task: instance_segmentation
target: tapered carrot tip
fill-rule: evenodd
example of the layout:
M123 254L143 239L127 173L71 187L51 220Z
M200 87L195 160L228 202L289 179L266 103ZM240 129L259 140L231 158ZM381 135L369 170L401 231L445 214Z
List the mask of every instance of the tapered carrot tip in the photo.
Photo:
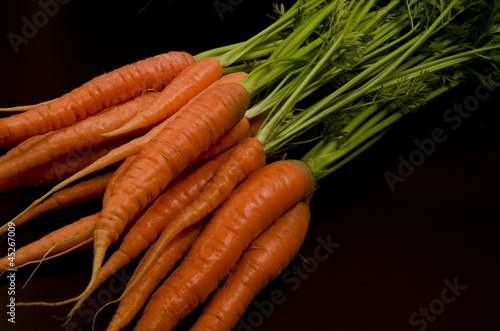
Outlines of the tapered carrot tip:
M71 125L97 113L106 108L134 98L149 90L161 90L169 83L185 68L195 60L192 56L184 52L170 52L145 59L122 67L105 74L98 76L79 87L47 103L43 103L24 112L0 119L0 148L11 147L30 137Z
M309 167L301 161L284 160L270 163L256 171L238 186L212 216L204 229L192 246L181 264L165 281L152 297L137 324L137 330L145 329L154 330L168 330L172 329L210 295L224 277L230 273L232 268L248 245L284 213L295 205L314 190L315 180Z
M106 228L96 228L94 232L94 264L98 261L103 261L106 250L108 249L112 242L117 242L112 238L118 238L118 234ZM99 220L95 223L98 224Z
M300 202L284 214L261 234L248 247L224 282L219 286L202 312L200 316L191 327L189 331L212 330L231 330L236 326L238 321L257 294L283 271L295 256L306 236L310 218L310 211L308 202Z
M94 254L92 272L91 280L86 290L80 295L82 296L86 295L92 288L97 279L103 263L107 250L112 242L113 235L110 230L101 228L95 228L94 233ZM96 226L99 221L97 219Z
M161 92L154 102L133 118L115 130L102 134L102 136L108 137L120 135L137 129L146 127L162 121L176 112L189 101L222 76L223 69L219 61L211 56L207 58L203 58L189 65Z
M21 267L30 263L39 262L40 259L46 259L50 257L62 255L92 240L92 228L97 218L96 214L83 218L54 231L47 235L35 241L16 249L15 261L16 267ZM0 259L0 268L8 268L10 263L8 255Z

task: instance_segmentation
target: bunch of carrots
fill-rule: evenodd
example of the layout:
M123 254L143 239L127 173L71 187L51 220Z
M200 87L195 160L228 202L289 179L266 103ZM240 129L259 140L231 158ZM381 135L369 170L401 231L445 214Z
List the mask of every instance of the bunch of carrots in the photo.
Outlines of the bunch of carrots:
M36 105L2 109L18 113L0 119L0 147L6 151L0 158L0 189L5 191L24 186L48 185L49 191L0 229L3 234L10 227L19 227L46 212L90 199L102 199L102 210L66 225L2 258L0 266L5 269L40 263L77 249L93 248L93 260L88 283L79 296L59 302L17 302L17 306L74 304L68 315L68 321L94 291L120 269L139 259L136 270L118 300L118 307L107 330L122 330L142 311L134 330L171 330L208 299L192 330L231 330L257 293L282 272L305 241L310 217L309 203L320 179L339 168L374 143L401 118L460 83L479 78L486 84L492 84L498 75L500 2L454 0L441 2L427 1L326 1L299 1L288 10L275 6L278 17L274 23L250 39L193 56L183 51L173 51L142 60L102 75L56 99ZM301 160L271 158L298 144L313 144ZM73 166L68 155L80 155Z

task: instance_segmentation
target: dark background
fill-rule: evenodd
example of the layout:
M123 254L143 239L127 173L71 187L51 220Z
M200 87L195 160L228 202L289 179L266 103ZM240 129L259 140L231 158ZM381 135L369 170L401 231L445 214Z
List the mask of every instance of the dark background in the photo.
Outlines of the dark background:
M300 253L283 274L259 295L243 317L237 330L428 330L500 330L498 318L500 292L498 268L500 254L498 218L500 148L498 92L493 93L454 129L443 117L446 111L474 95L478 85L473 83L458 88L428 105L417 114L407 117L371 148L342 168L321 181L312 203L312 218L308 235ZM102 73L155 54L172 50L183 50L194 54L214 47L244 40L270 23L264 14L272 12L272 1L220 1L231 6L221 19L211 2L152 0L147 8L139 13L148 1L73 1L52 2L52 15L15 51L7 36L12 33L22 36L24 19L33 22L43 9L37 1L4 1L0 10L0 106L4 107L41 102L61 95ZM90 277L91 253L85 250L43 263L25 288L20 289L35 267L17 270L16 301L57 301L76 295L85 287ZM90 330L95 306L103 303L122 288L120 281L132 274L132 265L120 272L112 283L105 284L79 312L72 323L61 328L62 323L53 316L64 317L71 307L17 307L15 326L6 322L8 283L4 275L0 280L0 330ZM61 226L99 209L99 201L94 201L48 214L16 230L16 245L20 247ZM447 140L436 145L392 192L384 176L387 171L397 174L401 159L407 159L418 150L415 140L429 140L436 129L444 130ZM0 219L3 224L46 191L46 187L0 193ZM104 330L116 305L100 312L96 321L96 330ZM0 240L0 248L6 252L6 240L4 235ZM184 331L191 320L189 319L178 328ZM445 288L455 282L455 293ZM322 244L330 241L329 252Z

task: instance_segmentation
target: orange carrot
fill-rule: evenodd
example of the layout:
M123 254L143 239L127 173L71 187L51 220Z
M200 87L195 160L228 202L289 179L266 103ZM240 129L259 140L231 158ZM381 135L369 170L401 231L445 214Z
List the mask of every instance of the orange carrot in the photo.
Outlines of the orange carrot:
M315 183L310 169L300 161L288 160L270 163L252 174L236 188L228 198L216 211L179 266L163 283L152 297L138 322L135 330L170 330L207 298L210 293L215 290L221 280L226 277L243 252L254 239L285 212L293 207L314 189Z
M121 178L110 195L103 202L103 206L94 229L94 258L91 279L85 291L77 297L58 303L32 303L46 305L57 305L71 301L75 301L84 296L91 291L100 271L108 247L117 240L131 220L163 191L172 179L182 171L204 151L217 142L220 137L240 121L249 105L249 97L245 88L237 83L225 83L206 90L197 97L195 101L185 108L159 133L145 146L127 172Z
M113 173L113 170L104 174L89 179L76 184L64 190L57 192L48 199L28 212L24 214L19 218L14 221L9 223L18 227L43 214L49 211L60 209L73 204L101 197L104 193L107 184ZM6 224L0 227L0 234L7 232L8 225Z
M36 135L26 139L21 142L7 151L4 155L0 156L0 162L4 162L5 161L9 158L18 154L26 150L39 141L52 134L54 131L50 131L43 134ZM114 106L106 108L99 113L100 114L104 113L116 107ZM55 130L55 131L62 130L62 127L61 129Z
M246 138L250 136L249 133L250 126L248 121L244 116L238 124L234 127L222 137L219 140L216 144L209 148L206 152L202 153L194 163L198 163L211 158L224 152L228 150Z
M29 148L33 144L47 136L51 132L46 132L48 133L33 136L21 142L14 147L8 150L1 156L0 157L0 162L2 162L6 159L19 153Z
M246 134L248 130L248 121L244 117L238 124L226 134L194 163L196 167L203 160L216 156L192 171L187 168L188 174L173 186L169 188L159 197L155 201L137 221L124 238L118 250L113 253L102 267L94 286L87 295L80 298L69 314L70 317L81 305L93 291L116 272L131 262L153 242L164 229L170 220L197 197L199 193L212 176L215 170L226 157L229 152L222 153L239 142ZM126 171L137 155L128 157L115 173L107 188L105 197L110 194L119 179Z
M52 100L47 101L36 104L29 105L19 106L8 107L0 108L0 112L15 112L26 111L50 102L56 99L52 99Z
M239 122L249 104L248 94L241 84L228 83L210 89L205 92L189 107L185 109L140 152L136 160L117 184L113 193L104 201L100 217L96 224L95 235L95 254L99 267L103 257L103 253L111 243L116 241L123 228L130 219L157 197L170 181L213 144L226 132Z
M240 142L245 138L248 137L249 125L247 118L242 118L238 124L225 134L213 145L205 152L200 155L190 166L192 168L197 167L202 163L212 158L221 154ZM105 198L111 193L116 182L118 182L121 177L120 173L125 173L137 155L137 153L128 157L127 158L120 167L114 179L109 183ZM193 169L188 168L183 172L188 173ZM184 177L182 176L177 176L174 180ZM171 182L172 185L175 182Z
M218 60L212 57L209 57L201 59L190 65L171 81L160 94L159 98L128 121L114 130L110 130L102 136L106 137L120 135L153 125L165 119L185 105L190 99L201 92L211 84L222 76L222 67Z
M265 121L265 117L262 115L257 115L257 116L250 119L250 128L249 135L251 136L255 136L255 135Z
M246 138L250 137L254 137L257 131L260 127L264 120L264 116L258 116L251 119L250 121L245 117L232 129L220 139L218 143L212 147L206 152L199 156L199 162L208 159L225 151L229 149Z
M195 199L212 176L216 169L222 162L226 158L227 154L222 154L207 162L188 174L158 197L155 201L135 223L124 237L119 247L108 259L101 269L93 288L84 296L79 299L69 314L70 317L83 303L91 293L120 269L124 267L139 256L154 241L167 225L178 213Z
M248 121L246 118L242 118L238 124L220 138L215 145L211 146L208 150L200 155L191 165L196 166L228 150L235 145L242 141L246 138L250 136L249 133L250 126ZM124 174L128 167L125 162L131 164L135 158L131 159L133 157L137 156L137 153L128 157L127 158L119 168ZM115 177L108 186L107 195L106 193L105 197L110 194L112 189L121 176L118 172ZM190 171L190 169L186 169L186 171Z
M183 52L171 52L142 60L99 76L66 94L50 102L39 106L25 112L0 119L0 148L10 147L32 136L61 128L75 123L104 109L141 95L146 90L160 91L189 64L194 62L193 56Z
M36 200L22 212L17 217L33 208L53 193L61 189L71 183L87 175L121 161L131 155L138 154L151 139L152 139L170 123L172 122L181 111L181 109L173 115L154 127L143 135L111 151L103 157L97 160L87 167L79 171L55 186L40 198ZM236 72L224 76L209 86L211 88L228 83L238 83L247 75L244 73ZM183 108L188 108L202 93L189 101Z
M116 184L120 179L128 170L130 167L135 161L137 157L137 153L126 158L117 169L114 173L113 175L110 179L104 193L103 200L107 199L107 198L113 191Z
M125 103L115 106L108 110L69 126L51 132L41 139L33 143L27 148L11 156L0 159L0 180L14 176L24 171L49 162L70 153L77 153L90 150L98 145L114 139L103 137L99 134L120 126L153 102L159 94L159 92L150 92L142 95Z
M36 261L42 258L49 252L48 256L63 253L73 249L79 245L88 243L93 240L93 236L92 229L98 217L98 213L82 218L77 221L52 232L41 238L25 246L16 249L15 256L15 263L16 267L21 267L31 262ZM0 268L10 268L8 255L0 260Z
M182 230L196 223L213 211L230 195L234 188L250 174L265 165L266 159L262 143L256 138L250 137L245 140L231 149L228 155L218 168L211 179L193 202L180 211L171 222L169 222L155 243L151 246L146 254L141 261L141 268L137 268L133 276L136 282L142 281L142 277L148 273L151 266L172 239L176 237ZM134 279L129 280L130 286L134 287Z
M152 266L145 277L130 290L122 294L118 300L120 303L106 331L119 330L125 327L137 314L146 302L148 297L167 275L183 258L191 245L199 235L206 222L201 221L185 229L170 242Z
M223 76L221 79L222 82L241 82L248 74L245 72L233 72Z
M219 286L210 299L199 317L189 330L196 331L211 331L233 330L245 310L259 292L281 273L292 260L298 251L304 240L306 235L310 218L309 204L305 202L300 202L282 216L254 240L242 255L224 283Z
M50 162L25 171L15 176L0 181L0 191L8 191L23 186L30 187L48 184L63 180L83 169L107 154L114 149L128 142L132 138L128 137L95 146L91 151L81 151L81 153L71 153Z

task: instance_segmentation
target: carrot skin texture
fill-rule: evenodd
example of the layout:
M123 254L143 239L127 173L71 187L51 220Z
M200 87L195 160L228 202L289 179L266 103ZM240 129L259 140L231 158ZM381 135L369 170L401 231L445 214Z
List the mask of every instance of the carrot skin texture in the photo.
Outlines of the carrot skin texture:
M0 181L0 191L9 191L21 187L31 187L48 184L63 180L83 169L103 157L116 148L128 142L132 138L122 138L95 146L90 152L85 151L82 153L71 153L63 156L50 162L25 171L15 176Z
M213 159L207 161L170 188L156 200L136 222L125 236L118 250L113 253L99 271L98 277L94 285L87 295L81 298L73 307L72 312L79 308L90 294L113 274L136 258L154 241L167 225L170 220L197 197L205 185L210 179L217 168L227 156L228 152L223 153L223 151L237 143L240 139L245 137L248 129L248 121L244 118L204 154L203 160L216 155ZM126 171L134 161L137 155L131 155L117 170L107 186L106 194L110 194L119 179ZM231 75L238 80L247 74L236 73ZM226 77L226 82L234 78ZM202 162L200 157L197 162Z
M247 248L226 280L214 293L198 318L189 330L194 331L208 330L219 331L230 331L236 326L245 309L249 306L257 294L283 271L292 260L298 251L304 240L307 232L310 218L310 211L309 204L305 202L300 202L284 214L268 228Z
M56 193L42 203L13 221L16 227L18 227L47 212L53 210L61 209L67 206L77 203L100 197L103 195L107 184L113 173L111 170L110 172L94 177L82 182L78 183L71 187ZM5 225L0 228L0 234L4 233L8 230Z
M69 126L108 107L141 95L144 91L149 90L159 91L189 64L194 62L194 57L184 52L170 52L145 59L122 67L94 78L88 82L51 102L43 104L23 113L0 119L0 148L10 147L29 137L58 129L65 126Z
M176 77L167 85L163 91L159 93L159 98L139 113L118 128L110 132L104 134L104 136L115 136L153 125L165 119L177 111L190 100L222 76L222 67L218 60L212 57L208 57L199 60L189 65Z
M263 115L259 115L249 120L250 126L249 132L250 136L254 136L261 127L265 121L265 117Z
M219 166L211 179L205 186L198 196L194 201L179 212L172 221L168 223L166 227L156 241L149 249L141 261L141 268L137 268L129 282L133 286L134 282L141 282L141 280L149 271L150 267L169 243L174 238L184 229L194 224L207 216L213 211L230 195L234 188L250 174L265 165L266 159L262 143L256 138L250 137L245 140L231 149L227 157Z
M157 286L167 275L183 258L192 244L203 229L205 222L199 222L185 229L176 237L168 245L149 270L147 276L138 283L127 293L121 298L120 303L106 331L120 330L128 325L137 314L146 302L149 296Z
M172 121L145 146L127 172L116 185L113 192L103 202L103 206L94 228L94 256L91 280L86 289L79 297L85 296L92 287L96 280L107 250L111 243L116 242L128 223L163 191L173 178L181 172L204 151L217 142L220 137L228 131L240 121L249 105L249 96L245 88L240 83L225 83L206 90L191 104L176 114L176 118Z
M249 97L242 85L229 83L218 86L207 91L194 103L189 107L185 109L141 151L127 173L116 186L116 192L103 201L103 208L100 214L100 219L96 225L96 236L107 233L110 237L112 242L116 241L126 222L157 197L170 181L212 145L226 132L239 122L249 104Z
M13 147L8 150L7 151L4 155L0 156L0 162L3 162L9 158L18 154L24 151L34 145L39 141L50 135L55 131L61 130L62 128L57 130L51 131L41 134L30 137L20 142L20 143ZM100 114L104 113L114 108L116 106L112 106L105 109L98 113Z
M87 118L70 126L61 128L51 132L43 138L34 143L28 148L5 159L0 161L0 180L14 176L24 171L46 163L50 162L67 154L90 150L100 144L108 142L121 137L102 137L101 133L120 126L153 102L159 96L158 92L149 92L125 103L115 106L108 110Z
M0 156L0 162L2 162L6 159L19 153L27 149L32 145L45 137L51 133L49 132L42 134L33 136L21 142L14 147L6 151L5 155Z
M167 126L170 122L174 120L178 114L183 110L181 109L173 115L154 127L143 135L134 139L127 143L111 151L107 154L86 167L77 172L74 173L63 181L50 190L47 194L30 205L28 209L32 208L48 196L72 182L92 173L110 166L121 161L131 155L138 154L148 143L152 139ZM210 85L207 89L228 83L239 83L247 74L245 73L238 72L226 75ZM191 100L182 108L188 108L202 93Z
M41 238L31 243L16 250L16 257L15 259L16 267L20 267L31 261L35 261L42 258L46 252L56 244L63 240L67 240L67 242L56 246L51 252L49 256L66 251L81 243L92 239L92 231L90 231L98 218L98 213L82 218L77 221L52 232ZM10 268L9 264L8 255L0 260L0 268ZM74 236L75 238L71 240Z
M240 122L220 138L215 145L213 145L206 151L199 156L196 161L192 162L192 166L196 166L204 162L225 152L235 145L239 143L244 139L250 136L249 132L250 128L249 122L245 117L240 120ZM120 172L124 173L130 166L138 154L135 154L128 157L119 168L116 174L110 182L108 186L107 193L104 198L105 200L121 177Z
M209 148L206 152L202 153L194 163L199 163L211 158L224 152L228 150L246 138L252 136L249 134L250 126L249 122L244 116L238 124L234 127L222 137L219 140L216 144Z
M254 239L285 212L293 207L314 189L315 181L309 168L301 161L286 160L271 163L253 173L235 189L225 202L216 211L181 263L152 296L134 330L171 330L185 317L207 298L210 293L216 289L220 281L226 277L243 252Z
M107 199L108 196L113 192L117 182L118 182L123 175L127 172L130 167L135 161L137 157L137 153L126 158L119 166L110 179L104 193L103 200Z
M226 155L221 156L209 161L188 175L166 191L159 197L155 201L137 221L124 238L117 252L125 253L131 260L137 258L141 252L147 248L157 237L163 231L166 226L179 212L193 201L199 194L205 185L210 179L218 166L225 159ZM112 258L111 256L108 263Z
M55 99L51 100L48 100L43 102L37 103L39 104L24 105L9 107L4 108L0 108L0 112L19 112L29 110L41 105L49 102L54 100Z
M155 201L135 223L124 237L118 249L109 257L100 270L96 281L92 289L89 294L96 289L120 269L124 267L137 258L158 236L172 219L184 208L195 199L212 176L218 166L225 159L226 155L221 155L208 161L192 172L188 174L181 180L167 190L160 196ZM74 311L80 307L88 296L84 296L75 305L72 310Z

